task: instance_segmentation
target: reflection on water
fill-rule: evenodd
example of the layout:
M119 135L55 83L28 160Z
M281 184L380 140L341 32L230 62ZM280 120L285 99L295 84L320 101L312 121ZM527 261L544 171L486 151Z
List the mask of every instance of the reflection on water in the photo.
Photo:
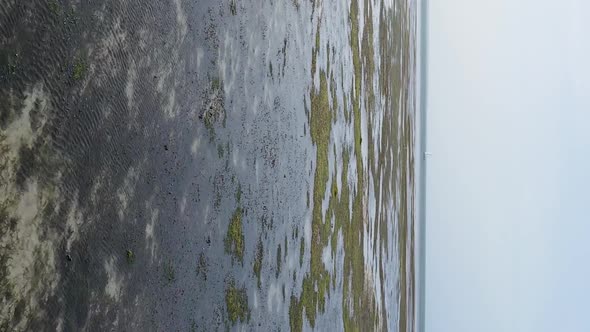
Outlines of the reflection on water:
M0 244L0 325L3 330L206 330L240 326L249 329L364 329L413 330L414 280L414 249L415 3L410 1L287 1L283 2L205 1L197 3L180 0L85 3L51 0L44 2L4 2L0 7L2 48L0 54Z

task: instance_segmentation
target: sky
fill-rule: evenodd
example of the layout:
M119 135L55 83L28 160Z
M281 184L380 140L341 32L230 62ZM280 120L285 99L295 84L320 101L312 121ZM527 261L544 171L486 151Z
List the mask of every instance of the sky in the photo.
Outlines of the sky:
M590 0L547 0L429 0L426 148L433 154L427 161L426 181L425 288L425 330L438 332L487 331L590 331Z

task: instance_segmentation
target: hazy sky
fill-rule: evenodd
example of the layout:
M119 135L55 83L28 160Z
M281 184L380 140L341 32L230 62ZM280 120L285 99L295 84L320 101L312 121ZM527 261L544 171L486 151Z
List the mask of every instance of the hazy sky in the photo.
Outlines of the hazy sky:
M590 0L540 0L429 0L429 37L427 149L434 153L427 165L426 222L426 331L569 331L590 331Z

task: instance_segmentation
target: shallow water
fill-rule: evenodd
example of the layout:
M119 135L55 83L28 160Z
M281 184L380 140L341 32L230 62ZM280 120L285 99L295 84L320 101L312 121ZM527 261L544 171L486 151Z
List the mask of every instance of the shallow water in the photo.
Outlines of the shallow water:
M213 330L226 328L271 330L302 329L338 330L351 328L413 330L414 276L413 264L415 80L415 4L410 1L267 1L141 1L88 3L74 1L42 0L29 2L5 1L0 7L0 178L0 283L1 287L0 326L7 330Z

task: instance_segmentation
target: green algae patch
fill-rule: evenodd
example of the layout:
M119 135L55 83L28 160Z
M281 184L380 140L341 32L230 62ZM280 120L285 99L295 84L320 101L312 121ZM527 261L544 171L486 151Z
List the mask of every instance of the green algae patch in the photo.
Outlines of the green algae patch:
M132 264L135 260L135 255L133 251L129 249L127 250L126 251L126 260L128 264Z
M263 245L262 240L263 239L259 238L256 248L255 258L253 266L253 271L257 279L257 286L260 290L261 286L261 273L263 258Z
M317 312L325 312L325 297L329 292L330 276L322 261L322 249L327 246L331 229L329 221L324 222L322 215L322 202L327 186L329 176L328 161L329 144L331 135L333 110L330 106L329 97L328 80L326 72L320 69L320 79L319 90L312 89L311 96L310 132L312 140L316 146L316 164L314 176L314 186L312 198L313 205L312 210L312 228L310 254L310 272L304 277L302 291L299 298L291 297L289 312L290 316L290 324L292 331L301 331L303 309L311 326L315 328L315 323ZM304 241L300 247L300 266L303 262ZM312 54L312 61L315 61L316 53Z
M174 282L175 278L175 270L173 264L170 262L169 262L164 265L164 277L167 282L170 283Z
M235 196L236 201L238 204L241 203L242 191L241 186L242 185L238 183L238 186Z
M210 81L211 89L214 90L218 90L222 88L222 83L221 79L217 77L212 77Z
M196 270L197 276L201 276L201 278L205 281L207 280L208 266L209 266L205 254L201 252L198 259L197 266Z
M229 319L233 325L239 321L244 322L249 321L250 317L250 311L248 303L248 298L245 286L240 287L236 286L235 281L231 279L226 286L225 295L226 308Z
M243 263L244 247L244 237L242 225L242 209L238 207L234 213L229 224L226 236L224 241L225 243L225 249L226 253L232 255L232 259L236 259L241 263Z
M60 6L57 0L52 0L48 1L48 6L51 13L57 16L60 12Z
M231 0L230 3L230 12L233 16L237 15L237 0Z
M274 80L273 69L272 62L269 62L269 74L272 80L273 78Z
M207 101L199 116L208 132L209 132L209 139L212 144L215 137L215 128L218 123L221 122L222 126L225 127L226 121L225 104L224 97L225 93L223 87L223 83L218 77L210 78L207 94Z
M297 297L292 295L290 301L289 309L289 313L290 331L302 331L303 324L302 311L302 304Z
M281 256L281 245L279 244L277 249L276 264L276 272L275 277L278 278L278 277L281 272L282 254Z
M73 80L81 80L85 75L87 70L87 66L85 62L80 58L76 62L73 67L72 76Z
M288 240L286 235L285 234L284 241L284 258L286 261L288 254Z
M343 169L340 189L337 185L337 177L330 178L328 162L333 117L337 116L338 103L336 89L336 83L331 72L319 68L319 86L314 86L311 93L311 108L309 117L311 138L316 147L316 160L312 200L312 220L310 250L310 271L304 276L301 294L292 296L289 307L290 326L293 331L301 331L302 327L303 311L310 325L314 328L317 315L325 311L325 301L335 280L326 269L322 260L322 250L330 245L335 255L339 231L342 233L344 248L342 313L345 331L372 330L377 326L377 313L372 290L366 286L365 263L362 249L364 228L366 224L363 205L365 183L361 150L362 144L362 134L361 114L363 105L368 109L374 106L374 94L371 88L374 68L373 58L369 53L374 45L371 40L373 33L372 24L367 24L362 32L362 46L370 47L361 53L361 47L359 20L359 3L355 0L350 5L349 22L351 29L350 44L352 52L352 67L354 82L350 95L352 110L344 110L347 122L352 121L354 140L353 146L343 152ZM347 177L349 160L351 156L356 164L356 184L348 183ZM312 71L316 68L317 49L312 50ZM322 203L328 193L328 209L323 216ZM300 247L300 266L303 262L304 244L302 240ZM316 33L316 45L320 37Z
M299 260L300 267L302 267L303 263L303 261L305 250L305 241L303 237L302 237L300 241L300 245Z

